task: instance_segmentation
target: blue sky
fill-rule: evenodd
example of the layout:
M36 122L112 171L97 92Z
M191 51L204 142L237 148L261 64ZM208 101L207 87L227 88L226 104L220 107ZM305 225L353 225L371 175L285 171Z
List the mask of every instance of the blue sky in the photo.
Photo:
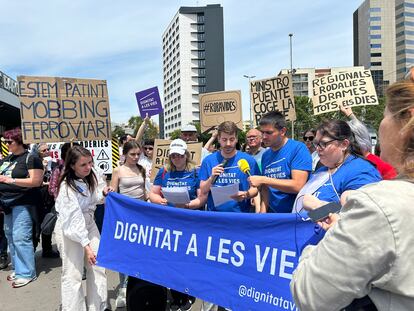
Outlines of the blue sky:
M290 67L289 54L289 33L293 33L293 68L353 66L352 15L363 0L272 0L245 1L241 0L201 1L172 1L162 0L144 1L122 0L118 1L98 0L43 0L34 1L26 0L14 1L0 0L0 70L14 78L18 75L32 75L107 79L112 121L125 122L133 115L139 115L134 92L157 85L162 90L162 34L180 6L193 6L220 3L224 11L225 71L226 90L242 90L243 111L244 119L248 119L248 81L243 75L255 75L258 79L274 76L282 69Z

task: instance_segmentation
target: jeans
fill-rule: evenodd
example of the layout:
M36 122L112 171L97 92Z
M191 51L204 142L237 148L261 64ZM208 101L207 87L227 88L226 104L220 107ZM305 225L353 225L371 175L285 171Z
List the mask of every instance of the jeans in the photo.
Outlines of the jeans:
M24 205L21 205L12 207L12 212L4 217L4 230L8 241L11 260L17 278L34 278L36 275L34 253L32 238L33 223L29 211L30 206Z

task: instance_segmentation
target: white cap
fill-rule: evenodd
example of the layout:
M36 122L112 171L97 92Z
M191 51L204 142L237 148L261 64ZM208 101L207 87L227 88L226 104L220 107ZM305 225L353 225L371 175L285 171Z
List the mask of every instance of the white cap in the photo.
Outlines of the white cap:
M197 132L197 130L195 126L191 124L188 124L186 125L181 128L181 132Z
M172 141L169 148L169 154L174 154L174 153L182 155L184 155L187 149L187 144L181 139L176 139Z

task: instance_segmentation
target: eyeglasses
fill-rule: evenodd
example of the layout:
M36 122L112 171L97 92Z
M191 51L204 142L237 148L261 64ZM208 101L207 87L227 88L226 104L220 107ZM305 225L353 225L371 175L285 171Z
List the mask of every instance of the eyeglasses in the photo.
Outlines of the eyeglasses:
M4 140L5 143L10 145L11 144L13 143L13 140Z
M176 153L172 154L170 154L170 157L173 158L184 158L185 155L181 155Z
M303 141L313 141L314 137L315 136L304 136L303 139Z
M153 147L143 147L145 151L146 150L153 150Z
M248 140L254 140L258 138L258 136L249 136L245 138Z
M335 141L337 141L337 139L331 139L333 140L325 141L315 141L312 143L315 148L319 148L318 147L323 150L324 149L330 144Z

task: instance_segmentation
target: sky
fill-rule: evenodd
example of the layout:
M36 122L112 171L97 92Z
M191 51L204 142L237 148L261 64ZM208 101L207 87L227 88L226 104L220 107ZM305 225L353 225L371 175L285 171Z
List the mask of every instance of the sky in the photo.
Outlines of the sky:
M276 76L280 70L290 68L289 33L293 33L293 68L319 68L353 66L352 14L363 1L359 0L254 0L186 1L158 0L148 1L126 0L113 1L105 0L36 0L22 0L16 1L0 0L0 70L15 79L20 75L90 78L107 80L112 122L125 123L131 116L139 114L134 92L155 86L159 87L162 96L162 34L180 6L201 6L218 3L223 6L224 24L225 90L242 90L243 116L245 120L249 119L249 106L248 81L243 75L255 76L259 79Z

